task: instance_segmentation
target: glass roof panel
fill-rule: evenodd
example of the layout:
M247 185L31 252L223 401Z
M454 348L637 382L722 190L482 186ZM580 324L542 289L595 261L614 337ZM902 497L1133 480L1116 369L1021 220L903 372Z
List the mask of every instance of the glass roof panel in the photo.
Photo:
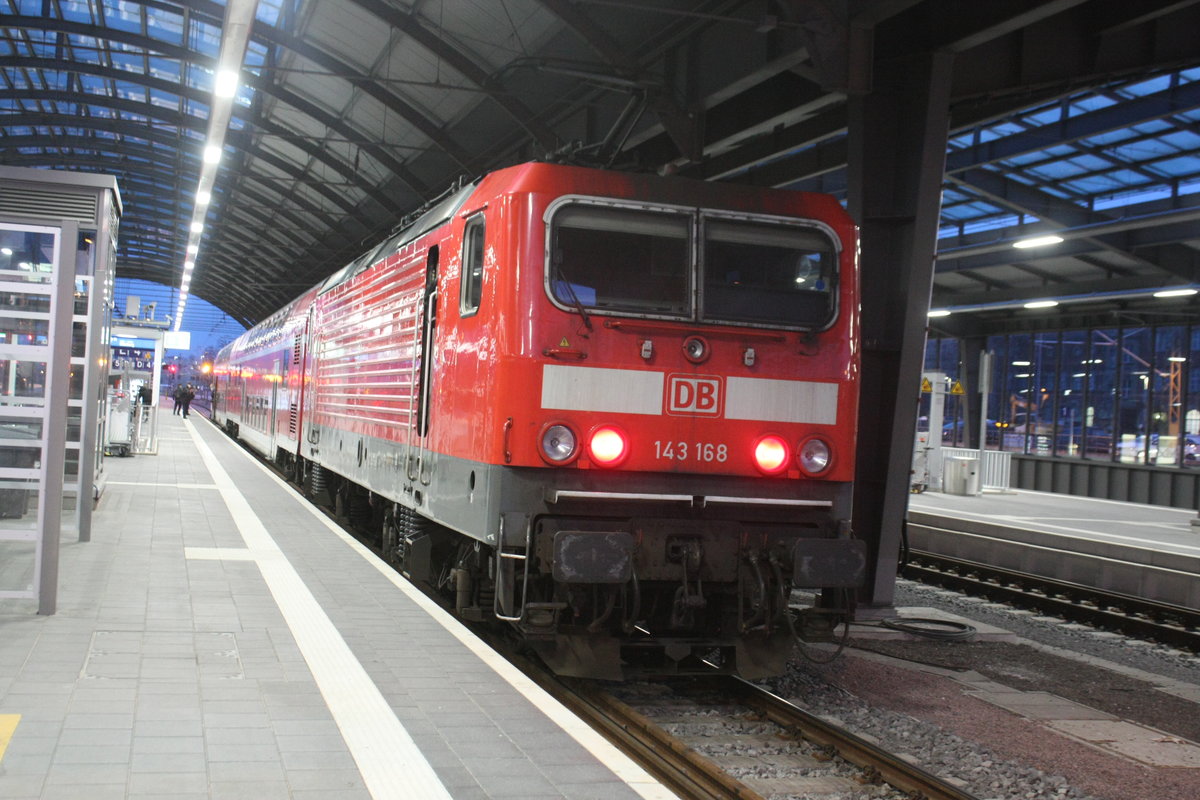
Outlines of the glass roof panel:
M150 103L155 106L168 109L178 110L179 100L177 96L168 94L157 90L150 90Z
M1020 224L1022 220L1018 215L1011 214L1001 216L981 218L970 224L966 224L962 226L963 233L966 234L1006 227L1014 226ZM1035 217L1025 217L1025 223L1037 221Z
M108 84L104 79L97 76L79 73L77 78L85 91L94 94L108 94Z
M142 6L122 0L104 0L102 5L104 21L110 28L138 33L142 31L141 14Z
M1180 175L1195 174L1200 172L1200 159L1190 156L1180 156L1182 157L1162 160L1154 163L1152 168L1156 171L1168 175Z
M193 29L192 34L189 38L189 43L198 52L216 58L219 54L221 39L221 30L219 26L193 19L192 23ZM209 86L211 87L211 78Z
M203 68L194 63L189 63L187 71L187 87L199 89L207 91L212 89L212 73L210 69Z
M1116 91L1125 96L1130 96L1139 97L1154 93L1163 91L1170 88L1172 78L1170 74L1156 76L1140 82L1129 84L1121 87Z
M1107 96L1099 95L1091 95L1072 99L1068 112L1068 116L1072 117L1092 112L1106 108L1116 104L1116 100Z
M1134 130L1127 128L1123 128L1093 135L1088 137L1087 142L1093 146L1101 147L1134 138L1138 135Z
M12 88L21 89L28 88L29 84L23 71L12 69L5 69L4 74L7 80L11 85Z
M179 62L174 60L160 57L151 57L149 60L149 74L156 78L178 83L180 75L180 66Z
M140 74L144 72L145 59L143 55L127 52L114 52L110 55L112 66L123 71Z
M159 7L146 6L145 11L147 22L146 30L151 37L176 45L183 43L183 18L179 13Z
M209 111L209 105L189 99L184 102L184 111L187 115L204 119L207 119Z
M145 103L147 99L146 87L125 81L114 81L114 96L133 100Z
M1094 204L1094 209L1101 210L1111 208L1116 208L1170 198L1172 193L1169 187L1158 187L1141 191L1121 192L1102 198L1097 198Z
M1181 151L1188 151L1200 149L1200 132L1182 128L1159 137L1161 141Z
M257 20L271 26L275 26L281 14L281 4L280 0L259 0L257 4L255 16Z

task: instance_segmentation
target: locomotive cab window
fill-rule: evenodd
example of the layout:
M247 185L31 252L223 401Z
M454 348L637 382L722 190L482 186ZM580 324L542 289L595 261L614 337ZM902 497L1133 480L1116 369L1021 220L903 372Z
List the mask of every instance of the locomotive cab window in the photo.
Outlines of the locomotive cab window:
M481 302L485 246L485 220L481 214L469 219L465 227L461 276L460 314L465 317L476 313Z
M830 323L834 312L837 256L832 240L821 231L808 227L760 222L705 217L703 227L703 287L701 317L709 321L741 322L811 328L821 328Z
M561 208L552 216L550 238L551 256L549 288L554 299L563 306L659 315L680 316L688 313L691 220L690 216L674 212L610 208L583 204L571 204Z

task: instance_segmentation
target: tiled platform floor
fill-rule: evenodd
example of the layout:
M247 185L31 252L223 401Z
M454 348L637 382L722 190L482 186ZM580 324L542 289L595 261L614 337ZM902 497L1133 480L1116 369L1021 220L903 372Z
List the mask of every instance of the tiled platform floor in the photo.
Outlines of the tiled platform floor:
M39 617L32 601L0 601L0 798L171 798L323 798L601 798L670 797L669 793L503 664L493 665L487 651L349 540L344 539L202 418L184 419L161 415L159 455L107 459L107 486L95 514L91 543L63 536L58 614ZM212 451L221 467L206 463L204 450Z

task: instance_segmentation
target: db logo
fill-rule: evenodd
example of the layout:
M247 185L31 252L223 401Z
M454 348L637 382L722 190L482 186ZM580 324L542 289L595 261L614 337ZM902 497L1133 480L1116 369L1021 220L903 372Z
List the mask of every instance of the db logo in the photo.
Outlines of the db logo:
M721 378L717 377L685 375L669 375L667 386L667 414L672 415L690 415L719 417L722 413Z

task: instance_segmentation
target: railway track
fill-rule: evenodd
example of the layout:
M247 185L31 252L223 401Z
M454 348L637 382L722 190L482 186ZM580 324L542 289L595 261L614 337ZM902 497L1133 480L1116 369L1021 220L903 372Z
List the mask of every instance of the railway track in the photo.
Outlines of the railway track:
M1200 610L1156 602L1096 588L911 549L908 563L900 570L903 577L1057 616L1138 638L1155 641L1200 653Z
M921 798L928 800L975 800L970 794L870 742L817 717L744 680L730 676L602 686L586 681L558 678L525 663L529 675L681 797L690 800L763 800L769 797L799 797L815 800L826 797Z

